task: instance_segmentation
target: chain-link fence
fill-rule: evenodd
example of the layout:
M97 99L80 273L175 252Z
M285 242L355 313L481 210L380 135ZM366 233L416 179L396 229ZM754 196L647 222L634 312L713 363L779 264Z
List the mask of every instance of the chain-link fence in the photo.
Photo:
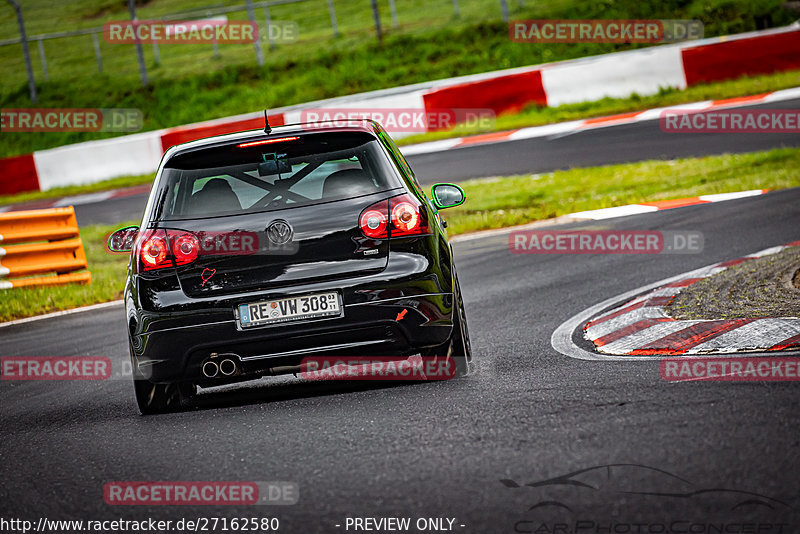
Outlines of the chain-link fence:
M424 31L457 23L472 23L484 20L506 20L524 4L522 0L225 0L214 6L197 6L195 0L181 0L180 5L189 8L179 12L164 12L163 4L135 6L136 21L159 21L165 25L173 21L210 20L225 21L245 21L258 26L258 38L255 43L231 43L212 40L203 43L185 44L149 42L138 44L112 42L104 31L110 21L131 23L133 12L120 11L120 2L92 11L91 0L77 0L52 8L43 0L20 1L21 13L25 24L33 76L38 81L75 79L100 73L121 77L138 76L143 80L180 76L199 70L206 71L229 65L263 64L311 55L321 47L337 48L346 51L348 47L381 39L387 35ZM6 86L18 86L27 80L23 44L13 7L0 5L8 14L0 24L0 58ZM297 33L289 38L281 33L291 22ZM137 56L137 47L141 47L142 63ZM178 1L168 4L173 10Z

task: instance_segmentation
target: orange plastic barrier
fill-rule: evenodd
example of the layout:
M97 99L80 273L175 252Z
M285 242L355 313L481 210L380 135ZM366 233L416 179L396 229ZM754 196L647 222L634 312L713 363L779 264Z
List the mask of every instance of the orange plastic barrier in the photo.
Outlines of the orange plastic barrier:
M65 208L9 212L0 215L0 289L73 283L90 283L91 277L89 272L80 272L88 267L84 249L81 241L73 206ZM31 276L48 274L48 276Z

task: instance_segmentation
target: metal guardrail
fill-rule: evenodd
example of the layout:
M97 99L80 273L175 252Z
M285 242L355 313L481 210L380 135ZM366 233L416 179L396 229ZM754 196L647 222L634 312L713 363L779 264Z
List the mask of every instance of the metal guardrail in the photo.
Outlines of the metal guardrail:
M167 14L154 17L148 17L147 20L160 20L164 21L189 20L211 17L211 16L246 11L247 7L245 4L231 6L193 10L183 12ZM36 41L47 40L95 34L102 34L104 30L104 26L99 26L85 29L60 32L54 32L27 36L27 41ZM252 3L253 9L262 8L268 8L274 6L306 2L310 0L266 0ZM18 44L23 40L18 37L13 39L0 40L0 46Z
M87 269L88 265L73 207L38 210L18 211L0 214L0 256L0 289L8 289L21 287L56 285L71 283L90 283L92 275L88 272L74 272ZM48 276L32 276L45 274Z

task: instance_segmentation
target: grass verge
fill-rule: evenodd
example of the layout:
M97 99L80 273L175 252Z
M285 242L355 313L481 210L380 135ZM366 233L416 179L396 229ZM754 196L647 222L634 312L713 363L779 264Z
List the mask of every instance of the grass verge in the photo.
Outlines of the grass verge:
M473 231L510 226L585 210L609 207L633 203L753 189L778 189L800 186L800 149L780 149L741 155L726 155L670 161L655 161L562 171L538 175L528 175L462 182L468 198L466 205L445 212L451 236ZM81 233L93 280L90 286L71 285L51 288L15 289L3 291L0 301L0 322L121 298L128 256L107 254L104 244L106 235L126 223L111 226L94 225L82 228Z
M735 265L703 279L685 288L669 302L666 308L667 315L678 320L730 319L776 317L800 317L800 291L792 284L792 280L797 277L800 264L800 247L792 246L774 254L770 254Z

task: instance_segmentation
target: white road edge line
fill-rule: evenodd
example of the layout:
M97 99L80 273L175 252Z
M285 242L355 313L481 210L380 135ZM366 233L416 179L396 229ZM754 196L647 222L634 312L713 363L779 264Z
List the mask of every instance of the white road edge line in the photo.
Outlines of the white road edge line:
M114 301L106 302L93 305L70 309L21 319L0 323L0 328L46 319L58 317L89 311L112 307L123 304L124 300L116 300Z

